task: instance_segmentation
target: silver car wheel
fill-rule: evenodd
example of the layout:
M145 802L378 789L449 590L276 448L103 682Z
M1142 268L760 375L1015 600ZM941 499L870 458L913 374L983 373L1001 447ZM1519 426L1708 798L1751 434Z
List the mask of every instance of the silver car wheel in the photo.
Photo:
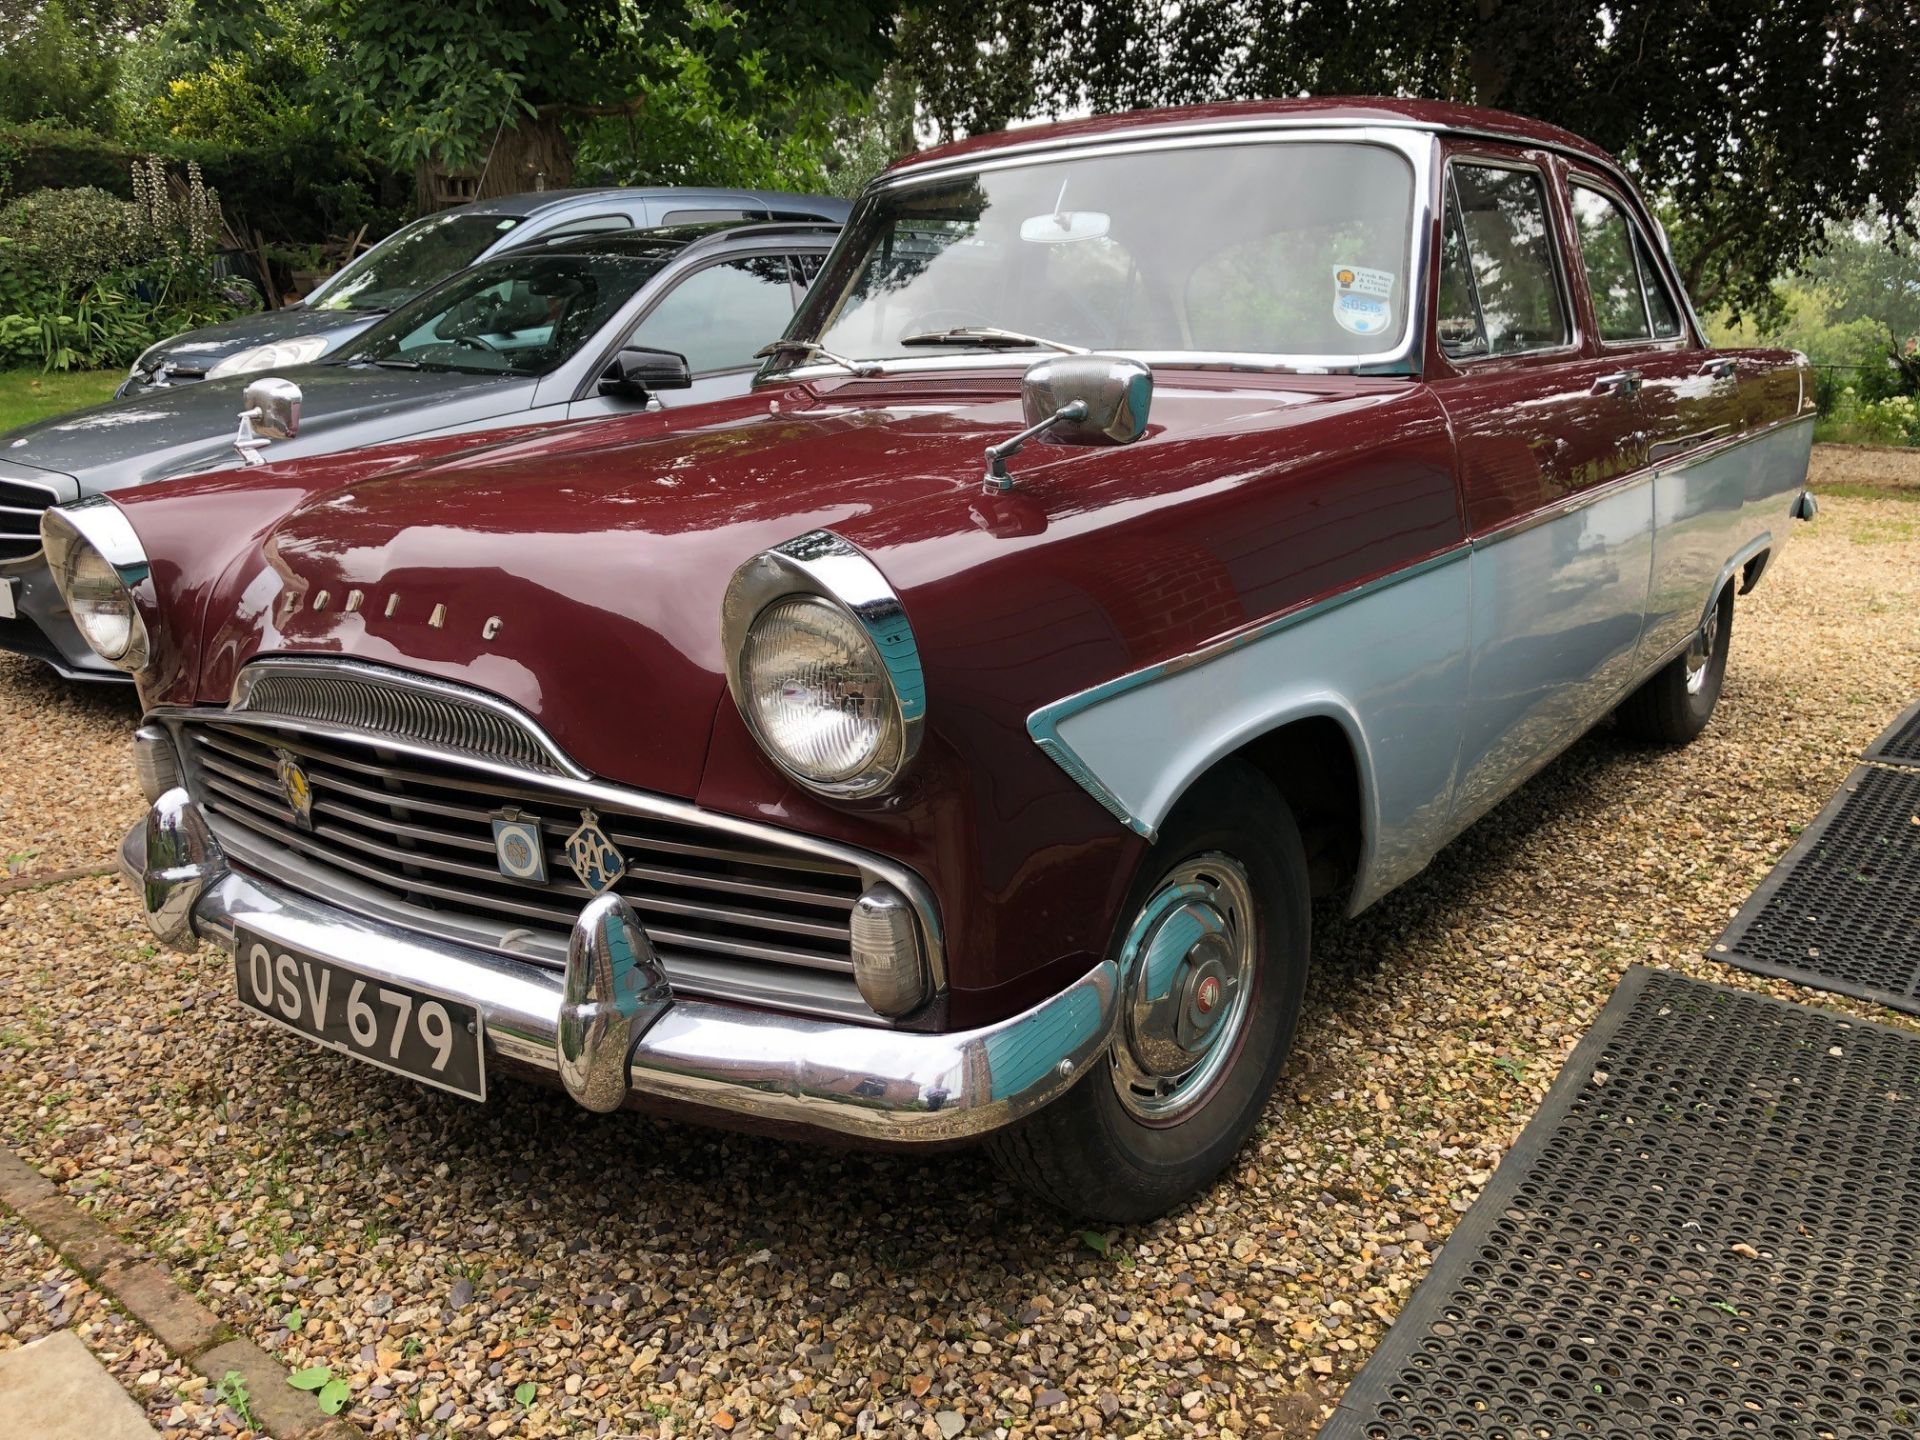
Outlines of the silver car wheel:
M1241 863L1224 854L1210 853L1190 859L1174 869L1138 913L1122 948L1122 1026L1111 1052L1110 1077L1123 1107L1138 1120L1152 1125L1172 1124L1205 1099L1234 1056L1250 1009L1257 944L1255 913L1250 882Z

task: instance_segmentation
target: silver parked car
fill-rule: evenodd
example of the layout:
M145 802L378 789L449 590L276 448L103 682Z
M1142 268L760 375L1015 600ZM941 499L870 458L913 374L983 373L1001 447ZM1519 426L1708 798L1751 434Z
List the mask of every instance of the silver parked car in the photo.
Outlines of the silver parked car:
M781 334L838 233L832 225L715 223L708 225L594 236L510 254L466 270L391 314L326 361L279 369L269 378L243 376L147 393L33 424L0 437L0 648L37 656L69 678L122 682L125 674L97 658L74 627L40 552L39 518L48 506L130 486L248 463L320 455L394 441L629 413L648 405L676 406L745 393L758 366L755 351Z
M816 220L841 225L851 209L848 200L764 190L669 187L625 187L530 192L486 199L424 217L398 230L355 259L296 304L179 334L149 347L135 363L116 395L309 363L334 352L389 313L460 270L511 250L603 233L719 222Z

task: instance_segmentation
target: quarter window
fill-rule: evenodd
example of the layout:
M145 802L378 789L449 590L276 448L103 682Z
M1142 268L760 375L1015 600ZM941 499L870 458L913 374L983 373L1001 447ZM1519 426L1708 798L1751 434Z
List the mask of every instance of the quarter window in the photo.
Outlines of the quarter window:
M1576 182L1572 188L1573 208L1583 264L1602 341L1626 342L1673 338L1681 333L1677 310L1637 226L1612 196Z
M709 266L686 278L656 306L631 337L630 344L680 353L686 357L691 372L696 375L752 366L755 351L784 332L796 306L786 258L776 255L733 260Z
M1460 355L1502 355L1565 346L1572 339L1556 263L1543 179L1536 170L1457 162L1451 168L1449 207L1453 213L1444 236L1439 339L1449 354Z

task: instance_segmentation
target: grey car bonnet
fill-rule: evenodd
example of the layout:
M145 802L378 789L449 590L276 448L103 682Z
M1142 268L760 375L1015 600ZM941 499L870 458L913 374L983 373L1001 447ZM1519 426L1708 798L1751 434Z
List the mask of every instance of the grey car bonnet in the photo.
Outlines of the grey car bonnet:
M107 490L241 463L233 445L244 389L259 375L243 375L184 387L153 389L134 397L25 426L0 443L0 459L75 478L86 491ZM272 372L297 384L304 393L300 434L272 446L275 461L373 444L435 429L472 424L490 416L508 417L530 407L538 381L534 377L431 371L326 363L280 369Z

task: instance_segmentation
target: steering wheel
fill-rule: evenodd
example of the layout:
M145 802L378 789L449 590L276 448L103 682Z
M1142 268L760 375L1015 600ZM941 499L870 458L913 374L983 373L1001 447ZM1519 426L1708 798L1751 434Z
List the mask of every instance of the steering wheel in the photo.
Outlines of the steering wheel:
M451 338L456 347L463 347L476 349L491 357L497 357L500 353L495 347L476 337L462 334Z

